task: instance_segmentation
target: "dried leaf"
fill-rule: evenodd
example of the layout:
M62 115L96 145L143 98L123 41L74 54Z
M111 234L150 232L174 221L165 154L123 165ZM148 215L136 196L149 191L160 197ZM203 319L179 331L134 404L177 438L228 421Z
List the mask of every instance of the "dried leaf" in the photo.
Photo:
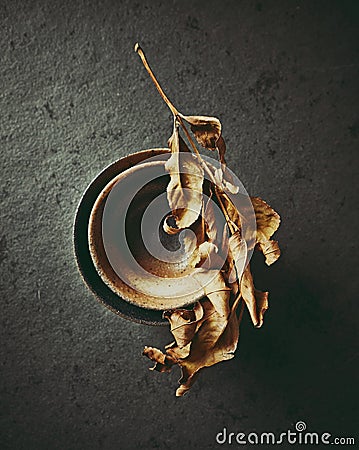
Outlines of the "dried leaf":
M202 203L200 220L199 220L192 225L194 226L191 226L191 230L194 232L197 239L197 244L199 245L204 242L206 241L206 228L204 214L204 208L205 210L204 203L204 199L202 199Z
M220 162L225 166L226 166L225 154L226 150L226 145L222 135L220 135L216 143L219 155Z
M216 221L217 222L213 203L212 196L212 190L204 208L203 216L204 222L204 226L205 232L209 242L218 243L218 230L216 225Z
M156 363L150 370L155 370L161 372L170 372L173 365L177 363L175 359L166 354L163 354L159 349L151 347L146 346L143 351L143 355L147 357Z
M214 174L214 176L217 186L220 186L223 191L228 192L232 194L236 194L239 192L239 188L240 187L236 186L230 173L222 163L221 167L215 169Z
M212 150L217 150L217 142L221 134L221 124L219 120L214 117L202 116L186 116L180 115L182 119L183 119L191 125L191 129L195 136L198 143L205 148Z
M214 259L216 255L218 250L216 246L212 243L207 241L202 242L199 246L195 244L193 240L187 240L185 237L184 241L185 249L185 253L187 257L187 265L194 268L199 267L203 268L204 267L209 270L216 268L216 260ZM223 260L222 263L223 266Z
M236 351L239 337L239 326L242 319L243 309L243 303L239 317L237 314L237 308L241 298L240 296L237 296L231 308L230 314L229 316L227 325L224 331L220 337L218 343L221 348L226 359L231 359L232 355L234 356L234 352Z
M270 240L271 237L279 227L280 223L280 215L259 197L251 197L252 202L256 217L257 231L256 236L256 240L258 247L263 253L265 257L266 264L269 265L273 264L280 256L280 249L277 241Z
M204 368L226 360L232 359L237 346L239 334L239 321L236 313L237 301L232 308L229 317L225 319L221 316L217 312L211 315L209 319L205 321L194 338L192 342L189 356L184 359L179 359L178 362L182 369L182 377L180 380L180 386L176 392L176 396L183 396L190 388L193 384L199 371Z
M227 318L230 310L229 304L230 296L231 291L229 287L227 286L222 273L218 271L209 284L204 287L204 292L207 297L215 308L217 313L221 316Z
M182 309L173 310L169 311L165 311L163 317L167 318L170 323L171 331L175 339L177 346L181 348L184 347L192 340L197 329L198 322L203 318L204 311L200 302L197 302L192 310Z
M245 240L241 236L240 232L236 231L229 239L229 256L228 254L229 262L229 270L228 283L234 283L237 279L240 280L241 278L247 262L247 246Z
M268 266L274 263L280 256L280 250L278 242L273 240L270 240L263 243L258 243L258 247L262 252L265 257L265 261Z
M203 169L196 161L194 156L190 153L185 143L179 135L177 126L175 124L173 134L169 140L169 144L172 154L166 163L164 168L170 173L170 181L167 187L167 197L172 213L173 225L170 221L171 217L167 218L164 224L164 230L171 234L176 234L182 229L189 227L196 221L201 211L202 203Z
M271 238L271 237L279 227L280 223L280 217L278 213L268 205L265 201L258 197L251 197L252 204L255 212L257 225L257 242L265 242Z
M224 266L227 255L228 244L227 237L224 233L220 233L219 225L224 223L222 214L219 209L216 213L213 204L212 193L207 200L206 205L202 207L201 220L196 228L191 227L191 232L185 230L181 233L180 238L184 246L184 251L188 258L186 263L190 267L201 267L209 270L216 269L220 269ZM193 234L194 229L197 239ZM217 217L219 213L222 217Z
M252 276L249 265L248 265L243 273L240 285L240 292L242 297L245 302L250 314L254 326L258 328L262 326L263 322L263 317L264 313L268 308L268 292L263 292L255 290Z
M197 141L203 147L213 151L218 149L219 159L222 167L215 169L215 178L218 185L228 192L235 194L239 191L239 187L235 185L231 175L226 169L226 164L225 157L226 147L225 142L221 134L221 123L217 118L204 116L187 116L179 115L191 125L191 129L194 134Z
M264 314L265 312L268 308L269 307L268 302L268 292L263 292L255 289L255 294L257 306L257 310L258 320L259 323L258 327L261 327L263 323Z
M224 265L228 251L228 246L227 225L223 217L223 214L217 205L215 208L215 203L212 197L212 190L210 196L206 204L204 213L205 221L205 229L206 237L209 242L214 244L210 254L213 265L210 267L221 269Z
M175 342L166 347L166 355L156 348L148 347L145 348L143 354L155 362L155 366L151 369L163 372L168 372L172 369L173 365L178 364L182 370L182 376L180 382L180 386L176 392L176 396L181 396L185 394L193 384L200 369L214 365L219 362L233 358L237 346L239 334L239 320L237 316L236 311L239 299L237 299L230 310L229 315L225 316L219 313L211 302L204 299L200 301L204 312L203 316L200 320L200 327L190 343L181 348Z
M190 352L191 342L189 343L185 346L181 348L177 346L176 342L174 342L171 346L167 346L165 347L167 355L178 364L178 360L186 358L188 356Z

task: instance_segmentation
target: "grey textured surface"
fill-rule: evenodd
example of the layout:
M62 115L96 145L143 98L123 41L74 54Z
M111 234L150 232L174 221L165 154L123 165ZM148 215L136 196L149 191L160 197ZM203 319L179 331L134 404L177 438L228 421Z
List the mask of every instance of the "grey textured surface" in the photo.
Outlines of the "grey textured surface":
M334 436L353 436L357 430L357 274L359 98L358 91L359 59L358 7L356 1L142 1L0 1L0 134L2 166L1 177L1 449L216 448L215 435L225 426L232 431L284 431L303 419L312 431L328 431ZM140 355L144 345L162 346L171 339L167 328L147 327L122 320L100 306L82 282L73 257L72 229L75 210L85 186L109 163L133 151L165 145L171 130L170 114L156 92L132 47L140 41L161 83L174 103L184 112L220 116L227 142L229 164L253 195L260 195L281 213L283 223L277 235L283 250L282 259L272 268L264 268L261 258L255 258L257 287L270 290L270 307L263 330L255 330L245 318L237 358L204 371L189 395L179 400L173 396L179 373L167 375L148 371L149 363Z

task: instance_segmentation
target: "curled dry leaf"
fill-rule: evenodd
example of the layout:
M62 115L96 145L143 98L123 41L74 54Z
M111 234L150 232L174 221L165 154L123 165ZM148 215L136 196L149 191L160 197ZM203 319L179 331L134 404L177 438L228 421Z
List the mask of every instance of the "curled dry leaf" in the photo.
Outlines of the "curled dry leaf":
M256 217L257 227L257 242L264 242L270 239L271 237L279 227L280 223L280 217L278 213L265 202L265 201L258 197L251 197L252 202Z
M210 301L204 299L200 301L204 311L205 320L203 320L197 332L185 352L177 345L172 345L166 349L166 355L159 350L151 347L146 347L144 353L147 357L154 361L156 365L151 369L163 372L169 372L174 364L178 364L182 370L182 377L180 380L180 386L176 392L176 396L182 396L189 390L196 378L197 373L202 369L213 365L219 362L233 358L237 346L239 334L239 320L236 312L238 301L232 306L228 316L224 316L218 312L214 306ZM189 354L186 353L189 347Z
M217 142L221 135L221 125L220 120L214 117L202 116L185 116L180 114L180 117L190 124L192 132L193 132L198 143L205 148L213 151L217 149Z
M264 201L258 197L251 197L252 202L256 217L257 230L256 237L256 242L259 248L265 256L266 265L272 265L280 256L280 249L277 241L269 240L279 227L280 223L280 217L277 212L273 209Z
M226 168L225 154L226 150L225 142L221 134L222 128L220 121L216 117L200 116L185 116L180 114L180 117L190 124L192 132L193 132L198 143L203 147L213 151L217 149L221 166L215 170L214 174L217 184L230 193L236 194L239 190L230 174Z
M204 269L200 268L193 271L192 276L193 280L197 282L199 288L202 290L203 294L221 316L228 316L229 310L229 304L231 289L228 287L223 275L222 271Z
M196 227L196 223L190 230L184 230L179 237L183 244L188 266L195 268L196 267L202 267L204 263L208 269L213 269L215 265L215 259L218 249L213 239L209 238L208 234L209 230L209 226L208 221L215 221L214 217L210 216L207 211L207 207L209 202L208 200L206 208L203 201L202 208L201 217ZM211 230L215 228L211 226Z
M253 279L249 266L247 266L242 276L240 287L240 291L243 299L249 311L254 326L258 328L262 326L264 313L268 308L268 292L264 292L258 291L254 288Z
M164 353L158 349L153 347L148 347L146 346L143 351L143 355L146 356L153 361L157 362L156 363L154 367L150 368L150 370L156 370L160 372L169 372L174 364L176 364L176 360Z
M222 317L227 318L230 310L229 303L231 290L227 285L221 272L217 272L216 275L207 286L205 286L204 292L211 303L214 307L217 313Z
M179 360L179 364L182 370L182 377L180 380L180 386L176 392L176 396L182 396L189 390L195 380L195 375L202 369L232 358L237 347L239 331L238 319L236 313L236 307L230 317L225 318L216 311L201 325L192 342L189 355L185 358Z
M220 135L217 141L217 148L218 150L220 163L225 166L226 166L225 154L226 152L226 145L222 135Z
M181 348L186 346L194 337L195 333L204 317L204 311L202 306L200 302L196 302L194 308L190 310L186 309L179 309L171 311L164 311L164 317L167 318L170 323L171 331L175 339L177 346Z
M225 360L233 358L237 345L239 332L239 324L236 309L238 301L230 308L229 303L231 292L224 282L223 276L219 272L206 287L206 297L198 302L192 310L167 311L164 315L169 321L171 326L171 331L175 338L175 344L169 346L166 350L166 355L156 348L148 347L144 350L144 355L154 361L155 365L152 369L167 373L175 363L182 368L182 376L179 387L176 392L177 397L184 395L192 385L199 370Z
M237 279L240 280L244 271L247 261L247 246L245 240L241 236L240 232L237 231L229 237L229 252L228 257L229 261L229 265L228 274L229 272L228 281L230 284L235 282Z
M261 327L263 323L264 318L264 314L267 310L269 306L268 303L268 292L258 291L260 290L255 289L255 292L254 290L257 306L257 311L258 323L257 327Z
M278 242L273 240L269 240L263 243L261 242L258 243L258 247L262 252L265 257L265 261L268 266L274 263L280 256L280 250Z
M226 231L227 226L223 221L223 216L218 207L215 208L211 193L202 209L201 216L201 220L196 227L191 227L191 230L185 230L180 234L180 239L184 246L184 251L187 256L187 265L194 268L197 267L206 268L207 270L218 269L222 269L226 261L228 250L228 239Z
M205 232L206 238L209 243L213 244L217 258L215 262L217 268L222 268L228 252L228 247L227 224L223 220L223 213L218 206L214 203L213 199L213 195L212 190L208 199L204 209L204 219Z
M221 259L217 257L217 253L218 249L212 242L205 241L193 250L188 259L188 265L194 268L198 267L205 268L209 270L213 269L220 265Z
M222 164L220 168L215 169L214 173L214 177L216 181L216 184L222 187L223 191L228 192L232 194L235 194L239 192L239 187L235 185L235 184L228 170L226 170L226 166Z
M189 151L183 140L179 135L177 125L175 124L173 134L168 142L172 153L165 165L165 168L170 175L170 181L167 187L167 196L170 207L172 211L173 226L168 218L165 222L164 227L165 231L171 234L176 234L181 230L190 226L196 221L201 211L202 203L203 170L201 166L195 163L195 157Z

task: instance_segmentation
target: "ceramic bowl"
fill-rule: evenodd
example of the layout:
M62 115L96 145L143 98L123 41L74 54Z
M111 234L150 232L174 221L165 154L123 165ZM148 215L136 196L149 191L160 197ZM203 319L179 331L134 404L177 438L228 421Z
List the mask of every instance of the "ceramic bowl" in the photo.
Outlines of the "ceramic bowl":
M112 164L96 177L85 192L77 211L74 230L75 252L80 271L85 281L101 303L117 314L131 320L152 325L167 323L162 317L164 310L179 308L189 306L205 295L203 287L208 281L208 276L188 267L179 235L168 235L163 230L163 221L170 212L167 200L166 189L169 182L169 175L165 170L164 165L170 154L168 149L152 149L132 154Z

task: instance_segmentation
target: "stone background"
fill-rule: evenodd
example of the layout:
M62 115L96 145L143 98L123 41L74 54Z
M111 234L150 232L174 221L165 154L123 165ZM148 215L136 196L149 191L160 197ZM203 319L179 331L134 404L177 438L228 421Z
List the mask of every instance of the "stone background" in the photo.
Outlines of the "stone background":
M0 246L1 278L1 449L47 449L216 448L215 435L224 428L236 432L286 431L300 419L306 422L309 431L329 432L334 436L354 436L357 431L358 382L357 323L358 137L359 14L357 1L188 1L90 1L0 1L0 60L1 237ZM171 99L183 113L216 115L221 118L227 143L229 165L240 177L250 194L264 197L282 216L282 225L277 235L284 254L278 263L267 269L260 257L255 258L257 288L270 290L270 308L263 328L256 331L245 317L237 358L204 371L189 395L179 400L174 397L179 372L168 375L148 371L150 363L140 355L144 345L162 346L170 340L168 328L140 326L117 317L97 303L80 278L73 255L72 228L77 205L86 186L107 164L133 151L166 145L172 125L169 111L159 97L133 49L134 42L140 41L159 79Z

